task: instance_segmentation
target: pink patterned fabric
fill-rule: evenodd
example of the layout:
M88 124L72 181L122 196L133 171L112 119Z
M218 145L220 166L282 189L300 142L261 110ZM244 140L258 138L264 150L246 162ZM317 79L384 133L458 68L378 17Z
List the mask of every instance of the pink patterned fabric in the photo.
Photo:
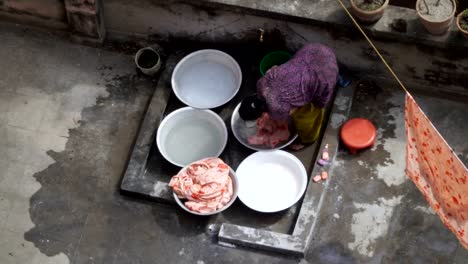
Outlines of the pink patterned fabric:
M458 238L464 247L468 249L468 170L435 128L411 96L407 93L406 98L405 117L407 139L406 154L406 174L411 178L418 188L423 194L433 209L439 216L443 222Z

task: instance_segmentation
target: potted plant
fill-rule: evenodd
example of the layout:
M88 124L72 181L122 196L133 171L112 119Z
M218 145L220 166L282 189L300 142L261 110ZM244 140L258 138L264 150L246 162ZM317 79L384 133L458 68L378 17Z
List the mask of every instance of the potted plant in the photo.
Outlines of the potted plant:
M385 10L389 3L389 0L350 0L353 14L362 22L369 23L373 23L379 20L382 16Z
M451 25L456 11L456 4L454 0L418 0L416 3L416 10L420 20L424 26L431 34L436 35L441 35L447 32Z
M468 39L468 9L466 9L458 15L456 23L460 31L463 33L464 37Z

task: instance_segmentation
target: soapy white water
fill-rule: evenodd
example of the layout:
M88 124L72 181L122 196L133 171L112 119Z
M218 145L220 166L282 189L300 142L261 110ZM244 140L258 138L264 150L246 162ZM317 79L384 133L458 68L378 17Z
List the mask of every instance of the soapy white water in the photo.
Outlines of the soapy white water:
M213 105L219 105L231 98L237 88L235 77L231 69L222 64L209 61L203 61L187 67L184 71L177 83L180 88L180 96L186 101L190 101L194 107L209 108Z
M252 171L248 174L252 175L249 180L249 184L242 185L242 201L249 201L249 206L256 208L261 208L266 211L274 210L277 208L285 208L294 202L299 192L298 187L297 178L294 171L284 166L274 163L262 163L261 166L252 166L248 169Z
M193 118L188 120L185 122L180 122L171 128L165 141L165 145L164 147L167 154L174 162L181 164L187 164L208 157L215 157L219 155L219 151L222 147L222 140L217 128L207 120Z

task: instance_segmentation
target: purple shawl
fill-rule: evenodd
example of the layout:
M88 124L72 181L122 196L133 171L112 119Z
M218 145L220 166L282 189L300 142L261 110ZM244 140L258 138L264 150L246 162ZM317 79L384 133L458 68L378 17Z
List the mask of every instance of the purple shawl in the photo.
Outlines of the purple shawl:
M306 45L300 50L286 63L271 69L257 83L257 93L266 100L268 110L272 117L276 119L288 119L291 108L301 107L309 103L313 103L317 107L322 108L328 103L330 99L337 81L338 73L338 66L334 52L326 46L314 43Z

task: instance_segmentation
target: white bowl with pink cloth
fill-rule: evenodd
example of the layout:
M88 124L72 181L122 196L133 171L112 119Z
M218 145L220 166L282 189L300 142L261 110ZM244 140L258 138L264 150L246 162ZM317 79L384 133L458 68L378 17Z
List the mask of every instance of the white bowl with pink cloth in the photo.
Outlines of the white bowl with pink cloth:
M180 170L178 174L172 177L169 186L174 191L173 196L176 202L181 208L190 213L197 215L201 215L205 216L217 214L229 208L236 199L238 194L238 180L235 172L228 165L218 158L208 158L194 162Z

